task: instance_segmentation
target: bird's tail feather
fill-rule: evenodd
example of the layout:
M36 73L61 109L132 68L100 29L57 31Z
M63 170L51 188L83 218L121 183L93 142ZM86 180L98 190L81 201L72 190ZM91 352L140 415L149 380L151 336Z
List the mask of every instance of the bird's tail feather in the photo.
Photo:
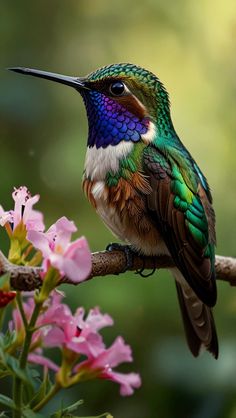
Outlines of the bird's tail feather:
M199 355L202 347L205 347L216 359L218 356L218 342L216 330L213 316L212 309L205 305L196 295L187 283L183 285L183 284L176 281L177 292L182 315L187 342L192 353L195 357Z

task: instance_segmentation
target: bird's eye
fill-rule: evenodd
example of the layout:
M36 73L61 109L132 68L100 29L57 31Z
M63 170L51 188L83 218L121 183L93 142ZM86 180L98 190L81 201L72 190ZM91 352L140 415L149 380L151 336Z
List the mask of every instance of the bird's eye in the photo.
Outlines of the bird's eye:
M125 90L125 86L123 82L119 81L116 81L112 83L109 88L111 94L115 96L119 96L123 95L123 94Z

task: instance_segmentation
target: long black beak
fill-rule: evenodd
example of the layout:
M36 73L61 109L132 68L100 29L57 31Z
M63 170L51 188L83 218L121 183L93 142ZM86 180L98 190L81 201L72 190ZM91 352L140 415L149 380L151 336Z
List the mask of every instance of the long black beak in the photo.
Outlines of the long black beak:
M8 70L27 75L29 75L37 77L46 79L63 84L73 87L78 90L82 89L86 89L88 88L82 78L67 76L55 73L47 72L39 70L21 67L11 67L13 68L8 68Z

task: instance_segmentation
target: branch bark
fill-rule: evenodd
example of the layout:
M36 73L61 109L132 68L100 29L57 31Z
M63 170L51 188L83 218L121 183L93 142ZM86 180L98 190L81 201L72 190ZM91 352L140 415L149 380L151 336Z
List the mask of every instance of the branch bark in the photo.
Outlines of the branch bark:
M0 275L7 273L9 273L12 288L16 290L27 291L33 290L41 286L40 267L18 266L10 263L0 250ZM100 252L92 253L92 270L91 275L86 279L89 280L98 277L109 275L117 275L123 272L126 266L126 259L125 254L121 251L104 251ZM227 282L232 286L236 286L236 258L220 256L216 256L215 269L216 267L216 278ZM145 265L145 269L164 269L174 267L173 260L169 256L147 257L141 257L137 255L134 255L132 268L130 270L135 271L142 269ZM63 283L68 283L72 284L68 278L64 277L61 281Z

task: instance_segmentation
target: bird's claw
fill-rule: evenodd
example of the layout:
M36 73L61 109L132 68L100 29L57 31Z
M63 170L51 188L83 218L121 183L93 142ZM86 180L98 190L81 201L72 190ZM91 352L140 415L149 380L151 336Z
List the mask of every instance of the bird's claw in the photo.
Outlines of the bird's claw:
M142 257L143 265L139 270L138 268L135 272L135 274L139 274L141 277L146 278L151 276L155 273L156 269L154 266L153 270L149 273L145 274L143 273L145 269L145 259L143 258Z
M145 267L143 267L135 271L135 274L139 274L141 277L146 278L150 277L151 276L155 273L156 269L154 266L153 270L149 273L145 274L143 272L145 269Z
M118 243L111 243L107 245L106 250L109 251L121 251L125 254L126 260L126 265L122 272L121 273L127 272L125 271L132 269L133 265L133 258L134 252L131 247L132 246L127 245L123 245Z

